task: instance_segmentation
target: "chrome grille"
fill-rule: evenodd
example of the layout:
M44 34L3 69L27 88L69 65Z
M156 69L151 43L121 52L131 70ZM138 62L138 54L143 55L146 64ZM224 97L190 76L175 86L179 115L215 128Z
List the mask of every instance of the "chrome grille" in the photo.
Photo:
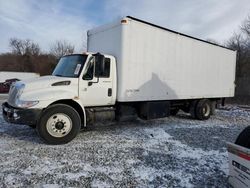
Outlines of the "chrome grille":
M22 88L24 88L24 84L23 83L19 81L19 82L14 83L11 87L9 92L8 99L8 104L12 105L10 106L15 106L15 102L17 97L19 97L16 95L20 95L19 93Z

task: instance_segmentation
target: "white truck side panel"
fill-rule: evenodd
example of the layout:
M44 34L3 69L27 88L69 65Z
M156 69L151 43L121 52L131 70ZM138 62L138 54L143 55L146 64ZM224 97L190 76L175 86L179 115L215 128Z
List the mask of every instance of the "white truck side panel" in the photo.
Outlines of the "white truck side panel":
M117 60L118 78L118 85L117 100L122 101L168 100L181 99L201 98L234 97L234 89L236 57L236 52L228 49L217 46L155 27L132 19L126 18L129 22L123 25L119 22L96 29L92 30L88 32L88 50L91 51L105 53L115 56Z

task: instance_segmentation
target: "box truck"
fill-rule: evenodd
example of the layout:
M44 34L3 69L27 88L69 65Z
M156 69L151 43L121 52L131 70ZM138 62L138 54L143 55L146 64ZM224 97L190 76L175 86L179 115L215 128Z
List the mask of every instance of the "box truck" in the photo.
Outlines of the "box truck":
M75 137L80 129L97 121L112 120L128 120L138 117L144 119L160 118L176 114L180 109L190 114L194 118L201 120L207 120L214 111L215 102L221 99L234 96L235 80L236 51L155 25L132 17L128 16L120 20L88 31L87 52L82 54L74 54L63 56L60 60L51 76L45 76L35 79L17 82L10 90L8 101L3 104L3 115L6 121L21 124L25 124L36 127L38 133L48 144L60 144L67 143Z

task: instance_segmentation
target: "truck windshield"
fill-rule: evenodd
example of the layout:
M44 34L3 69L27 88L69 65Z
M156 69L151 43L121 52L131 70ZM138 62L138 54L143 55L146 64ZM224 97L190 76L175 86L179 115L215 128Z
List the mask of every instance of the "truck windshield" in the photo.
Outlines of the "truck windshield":
M71 77L75 78L80 76L79 75L87 58L87 55L69 55L61 58L58 63L52 74L52 75L56 76L67 77Z

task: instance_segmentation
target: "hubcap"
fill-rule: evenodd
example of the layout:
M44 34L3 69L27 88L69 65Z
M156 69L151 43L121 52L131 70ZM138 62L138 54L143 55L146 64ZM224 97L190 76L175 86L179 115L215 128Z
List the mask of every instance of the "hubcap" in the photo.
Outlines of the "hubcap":
M46 124L46 128L48 132L51 136L59 138L62 137L66 136L71 130L72 128L72 122L71 118L67 115L62 113L57 113L59 114L53 114L48 120Z
M202 111L205 117L209 116L210 112L210 108L209 104L205 104L203 108L202 107Z
M63 129L64 127L64 122L56 122L55 124L55 128L59 130Z

